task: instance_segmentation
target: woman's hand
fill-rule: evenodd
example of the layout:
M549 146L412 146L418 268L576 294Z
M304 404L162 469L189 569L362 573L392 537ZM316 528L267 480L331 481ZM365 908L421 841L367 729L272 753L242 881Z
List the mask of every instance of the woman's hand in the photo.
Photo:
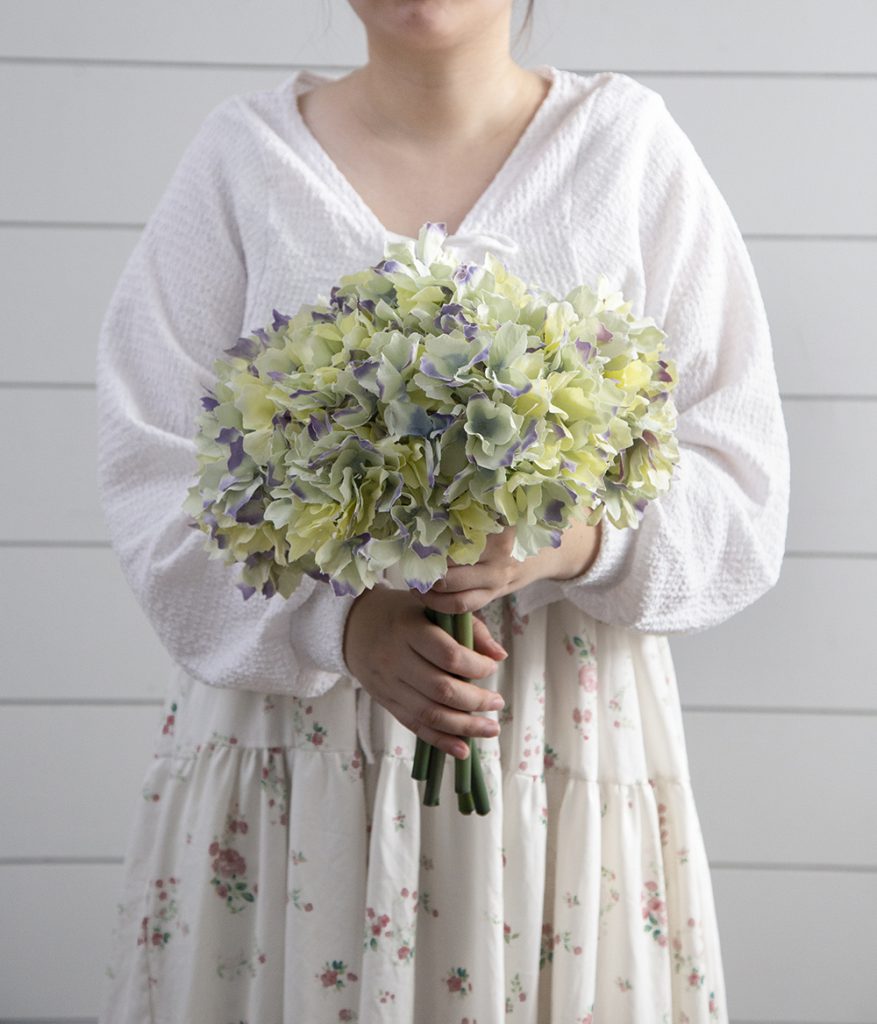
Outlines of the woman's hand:
M455 757L466 757L469 749L455 737L496 736L500 728L495 719L469 712L498 710L505 704L501 696L466 679L485 679L495 672L497 662L508 654L491 636L485 623L473 616L474 651L467 648L427 618L422 604L407 590L395 590L379 584L357 596L348 613L343 644L343 657L350 671L374 699L417 736Z
M422 604L439 612L454 614L478 610L496 598L519 589L538 579L571 579L587 571L598 553L602 529L601 522L592 527L576 519L561 535L561 543L558 548L546 547L521 562L510 556L515 540L515 526L506 527L502 532L489 535L479 561L469 566L451 563L446 575L423 595L415 590L411 591Z

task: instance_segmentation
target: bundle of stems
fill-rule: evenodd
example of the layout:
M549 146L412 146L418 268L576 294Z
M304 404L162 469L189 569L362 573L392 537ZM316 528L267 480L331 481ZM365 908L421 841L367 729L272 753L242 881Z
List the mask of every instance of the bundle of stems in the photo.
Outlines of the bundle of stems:
M472 736L460 738L467 744L469 752L466 758L455 758L455 791L457 795L459 811L467 815L474 810L482 816L490 811L489 799L477 747ZM440 749L417 737L412 773L412 778L426 782L423 802L424 806L437 806L446 754ZM462 644L470 649L474 649L472 612L455 614L438 612L426 607L425 612L430 621L438 625Z

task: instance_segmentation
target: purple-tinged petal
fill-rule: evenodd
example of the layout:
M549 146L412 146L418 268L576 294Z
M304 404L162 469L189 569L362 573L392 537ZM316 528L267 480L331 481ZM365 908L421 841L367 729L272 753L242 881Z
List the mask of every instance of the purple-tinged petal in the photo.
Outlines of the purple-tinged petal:
M231 347L225 350L227 354L238 358L251 359L255 358L261 350L261 347L257 341L249 337L240 337Z
M559 499L554 499L547 504L545 511L545 521L551 523L558 523L562 522L562 511L564 507L564 503Z
M424 545L417 541L415 541L411 544L411 548L421 559L441 554L440 548L430 545Z
M603 342L611 340L614 336L602 322L596 335L596 339Z
M244 600L247 600L256 593L256 588L243 583L236 583L235 585L241 592Z
M313 413L310 414L307 430L309 437L314 441L328 433L330 429L327 415L324 410L320 416Z
M234 439L241 437L241 433L237 428L231 427L226 427L221 429L216 438L217 442L229 446Z
M536 424L535 420L531 419L524 435L521 441L521 450L525 450L537 441L537 435Z
M594 346L589 342L583 341L579 339L575 341L574 346L578 352L583 363L588 363L596 350Z
M391 273L399 271L403 269L403 265L399 261L392 259L383 259L371 269L373 269L380 274Z
M214 409L220 404L216 398L209 395L205 395L200 400L203 408L208 411L212 411Z
M243 441L242 437L238 437L230 443L231 453L227 462L227 467L230 472L235 470L241 464L244 456Z
M336 314L331 312L324 312L317 310L312 310L311 315L312 321L319 322L334 323L336 319Z
M275 309L272 310L273 318L273 330L278 331L281 327L285 326L289 323L291 318L288 316L279 312Z

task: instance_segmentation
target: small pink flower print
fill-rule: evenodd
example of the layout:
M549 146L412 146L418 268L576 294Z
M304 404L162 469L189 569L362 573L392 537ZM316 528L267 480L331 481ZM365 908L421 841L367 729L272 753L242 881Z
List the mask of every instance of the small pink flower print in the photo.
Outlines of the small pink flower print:
M311 731L305 733L305 739L314 746L321 746L327 738L327 729L319 723L315 721Z
M405 960L410 959L412 955L412 951L410 947L403 945L398 948L397 953L397 957L401 960Z
M452 968L449 971L445 979L449 992L453 993L457 993L464 996L472 991L472 985L469 979L468 971L462 967Z
M304 910L307 912L311 912L313 909L313 904L310 902L308 902L304 904Z
M594 693L597 688L597 673L593 664L584 664L579 667L578 679L579 684L585 692Z
M581 955L583 951L581 946L575 946L573 949L573 953L576 955Z
M667 936L662 931L667 922L665 902L659 897L657 882L653 880L649 880L644 883L641 898L641 905L642 917L646 922L644 928L660 946L666 946L668 942Z
M212 862L212 870L221 877L227 879L246 874L246 861L236 850L229 848L221 849Z
M162 735L174 735L175 713L177 709L177 703L171 703L171 712L166 717L165 722L162 728Z
M345 988L346 980L347 965L342 960L335 960L324 964L321 972L315 975L320 981L324 988L334 988L336 991Z
M352 1011L348 1009L343 1009L339 1011L338 1020L344 1022L349 1022L355 1019Z

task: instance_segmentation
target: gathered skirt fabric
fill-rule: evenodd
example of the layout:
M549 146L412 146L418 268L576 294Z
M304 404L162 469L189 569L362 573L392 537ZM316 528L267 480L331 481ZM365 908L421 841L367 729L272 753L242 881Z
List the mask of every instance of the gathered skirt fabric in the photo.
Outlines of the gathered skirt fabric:
M717 921L707 857L691 788L677 685L668 639L601 623L564 599L521 616L510 593L478 612L510 654L482 684L504 694L500 737L477 740L491 803L488 815L460 814L454 790L454 760L446 758L439 807L422 806L423 784L410 779L416 737L374 700L369 701L368 743L361 743L356 710L365 693L345 678L319 698L302 698L210 687L178 671L172 680L131 830L99 1024L499 1024L693 1024L728 1021Z

